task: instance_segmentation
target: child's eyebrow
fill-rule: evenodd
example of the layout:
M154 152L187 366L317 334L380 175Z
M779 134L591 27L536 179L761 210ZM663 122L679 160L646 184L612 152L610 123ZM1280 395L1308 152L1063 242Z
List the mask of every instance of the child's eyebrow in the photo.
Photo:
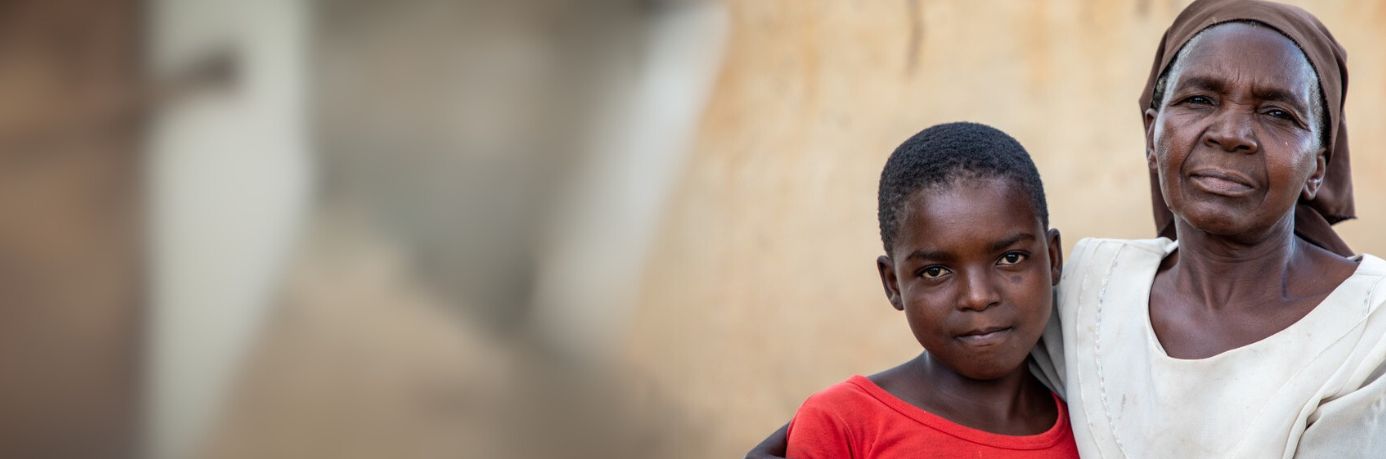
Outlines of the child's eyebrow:
M1023 241L1034 241L1036 238L1032 233L1018 233L992 244L991 251L997 251L1003 249Z
M1037 239L1034 234L1026 232L1014 234L994 243L990 247L991 251L998 251L1023 241L1033 241ZM912 252L906 257L907 260L916 259L945 260L949 260L953 258L953 254L948 251L919 249Z
M936 251L920 249L915 251L908 255L906 259L921 259L944 260L952 259L952 255L948 252L944 251Z

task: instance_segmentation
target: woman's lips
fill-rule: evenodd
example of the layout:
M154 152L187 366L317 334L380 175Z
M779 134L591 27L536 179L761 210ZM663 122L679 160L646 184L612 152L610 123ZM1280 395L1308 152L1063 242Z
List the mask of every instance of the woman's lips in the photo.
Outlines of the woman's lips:
M1232 197L1242 196L1251 193L1254 189L1247 180L1233 174L1218 172L1195 172L1190 175L1190 180L1196 188L1209 193Z
M996 345L1005 341L1013 330L1013 327L993 327L967 332L955 338L967 345L981 347Z

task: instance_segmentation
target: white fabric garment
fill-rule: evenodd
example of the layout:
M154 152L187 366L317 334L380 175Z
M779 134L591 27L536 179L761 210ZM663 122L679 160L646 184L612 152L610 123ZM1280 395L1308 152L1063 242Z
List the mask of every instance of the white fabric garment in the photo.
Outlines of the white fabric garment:
M1309 314L1285 329L1262 340L1205 359L1177 359L1167 356L1152 330L1148 312L1149 293L1158 265L1178 244L1165 238L1150 240L1082 239L1065 262L1052 320L1034 353L1035 373L1068 401L1076 441L1083 457L1181 458L1370 457L1386 458L1386 307L1386 261L1370 255L1361 256L1358 269Z

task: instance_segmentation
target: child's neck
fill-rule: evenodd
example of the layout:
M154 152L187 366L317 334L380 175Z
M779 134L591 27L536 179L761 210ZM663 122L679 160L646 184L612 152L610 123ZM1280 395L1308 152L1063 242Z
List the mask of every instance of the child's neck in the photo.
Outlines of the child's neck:
M899 366L872 376L872 380L895 396L922 409L964 426L1004 435L1032 435L1044 432L1053 426L1057 418L1057 408L1048 389L1030 374L1025 365L997 379L987 380L970 379L923 354Z

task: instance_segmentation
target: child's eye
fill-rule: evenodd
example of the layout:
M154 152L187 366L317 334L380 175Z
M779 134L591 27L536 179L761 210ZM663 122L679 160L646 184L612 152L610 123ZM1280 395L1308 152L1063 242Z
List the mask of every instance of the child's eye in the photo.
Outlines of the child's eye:
M1002 255L998 262L1001 265L1011 265L1019 263L1027 258L1026 254L1019 252L1009 252Z
M930 279L933 279L941 277L948 273L947 269L940 266L928 266L921 270L920 275L922 277Z

